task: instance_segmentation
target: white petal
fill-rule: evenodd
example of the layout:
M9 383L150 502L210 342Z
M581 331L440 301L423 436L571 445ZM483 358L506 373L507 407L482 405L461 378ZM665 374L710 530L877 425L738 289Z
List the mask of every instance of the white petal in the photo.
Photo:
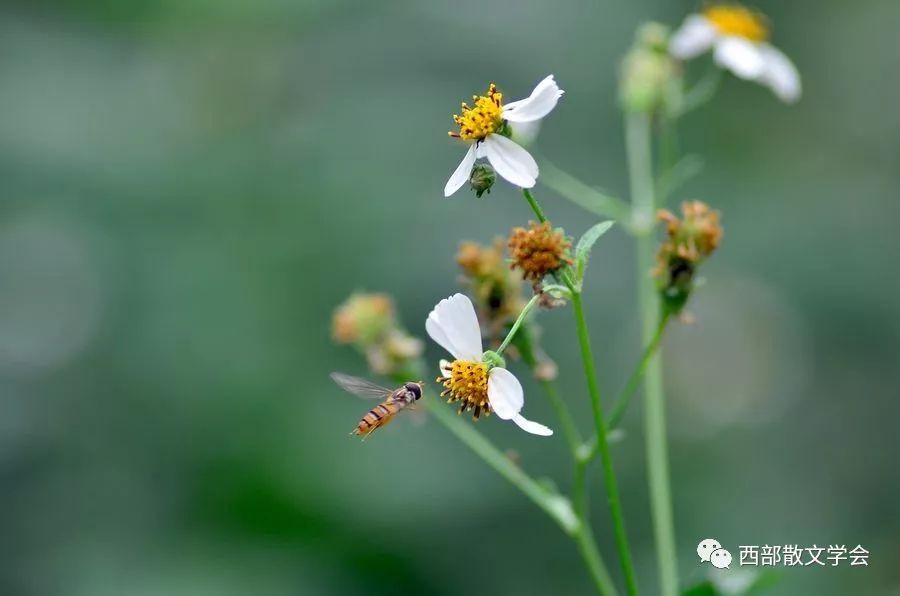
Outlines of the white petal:
M554 79L554 75L549 75L538 84L528 98L506 104L503 108L502 118L510 122L527 122L537 120L547 115L557 104L564 91L559 88Z
M781 100L790 103L797 101L801 94L801 82L799 73L790 59L779 50L768 44L762 44L761 49L765 63L765 69L760 80L769 86Z
M730 36L719 39L715 44L714 57L716 63L730 71L740 78L751 80L758 80L765 70L765 62L759 45L746 39L739 37Z
M540 130L541 120L533 120L535 121L510 123L509 126L511 130L511 139L518 144L522 146L528 146L534 143Z
M426 321L426 331L433 340L453 355L454 359L467 360L480 360L483 352L480 328L474 308L469 298L462 294L458 293L448 298L441 300L430 313Z
M522 429L532 434L543 436L550 436L553 434L553 430L542 424L528 420L519 414L515 415L511 420Z
M672 36L669 42L669 51L672 56L681 60L690 59L710 49L718 35L716 28L706 17L696 14L688 16L680 27Z
M496 367L490 370L488 381L488 399L492 409L502 420L510 420L519 413L524 405L524 393L521 385L516 377L510 372L503 368Z
M538 173L538 167L532 156L524 149L513 141L501 135L491 134L482 143L484 154L499 175L511 183L522 188L530 188L535 186Z
M451 363L445 359L441 359L439 362L439 369L444 377L450 376L451 371L452 371L451 367Z
M462 187L469 179L472 168L476 160L476 145L472 144L469 148L463 159L446 184L444 190L444 196L449 197Z

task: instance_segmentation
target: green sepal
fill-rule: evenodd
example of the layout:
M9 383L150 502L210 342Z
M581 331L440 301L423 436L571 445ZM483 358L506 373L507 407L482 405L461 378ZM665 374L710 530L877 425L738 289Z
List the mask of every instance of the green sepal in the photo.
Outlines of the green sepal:
M482 356L482 361L487 364L491 368L505 368L506 366L505 360L498 353L489 350L484 352Z

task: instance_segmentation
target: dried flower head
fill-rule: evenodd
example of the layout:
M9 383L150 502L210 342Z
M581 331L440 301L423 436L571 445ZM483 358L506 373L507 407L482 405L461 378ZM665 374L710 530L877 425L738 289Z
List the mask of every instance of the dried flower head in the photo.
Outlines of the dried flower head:
M456 259L464 274L467 278L479 279L497 276L499 272L507 273L504 261L502 240L497 239L493 245L488 246L472 241L461 241Z
M718 246L724 233L719 221L719 212L711 209L708 205L701 201L688 201L682 203L681 209L683 217L680 221L674 214L665 209L658 211L658 219L666 223L668 239L667 245L681 258L696 264L710 255Z
M549 222L538 224L532 221L527 229L519 227L513 229L508 242L508 246L512 260L511 267L520 269L524 277L535 282L539 282L547 275L555 272L565 265L572 265L573 261L569 253L571 244L560 229L552 229Z
M457 257L457 262L463 273L462 283L467 286L481 319L485 325L486 337L499 341L507 325L513 322L525 303L522 293L522 277L507 266L504 257L504 241L498 238L493 245L484 245L471 241L461 243Z
M391 298L385 294L377 293L360 293L353 295L336 309L333 316L332 329L334 339L339 343L356 343L367 344L378 340L392 325L394 321L394 307Z
M393 301L388 295L379 293L358 293L351 296L335 310L332 322L332 335L336 342L343 344L352 344L365 355L372 371L379 374L392 374L405 369L422 354L424 346L422 341L409 335L399 324L396 319Z
M368 346L365 350L368 365L374 373L382 375L390 375L408 369L408 364L423 354L424 346L422 340L408 335L404 330L394 328L390 330L383 341Z
M693 285L694 275L699 264L713 253L721 241L723 230L719 222L719 213L700 201L683 202L681 206L682 215L681 219L666 210L659 210L658 219L666 224L666 238L657 255L657 266L654 272L660 286L661 291L672 312L679 312L686 302Z

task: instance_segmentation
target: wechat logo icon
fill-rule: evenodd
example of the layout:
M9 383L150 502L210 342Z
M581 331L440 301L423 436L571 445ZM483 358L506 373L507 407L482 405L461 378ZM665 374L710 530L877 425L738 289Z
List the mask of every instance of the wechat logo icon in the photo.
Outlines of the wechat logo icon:
M701 563L706 562L719 569L730 569L730 565L732 561L732 556L730 552L723 548L721 544L715 539L708 538L701 541L697 547L697 553L700 558Z

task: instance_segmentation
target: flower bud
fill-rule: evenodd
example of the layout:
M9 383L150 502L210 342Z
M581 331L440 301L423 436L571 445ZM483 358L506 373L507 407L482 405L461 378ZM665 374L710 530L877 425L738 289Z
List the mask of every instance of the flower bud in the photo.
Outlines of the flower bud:
M621 103L626 110L636 112L653 112L663 107L673 87L678 84L679 66L669 55L667 50L669 31L665 25L651 22L642 25L638 28L633 46L623 60L620 73L619 95Z
M471 188L479 199L485 192L489 193L496 180L496 175L494 169L487 163L476 163L473 167L470 176L469 181Z

